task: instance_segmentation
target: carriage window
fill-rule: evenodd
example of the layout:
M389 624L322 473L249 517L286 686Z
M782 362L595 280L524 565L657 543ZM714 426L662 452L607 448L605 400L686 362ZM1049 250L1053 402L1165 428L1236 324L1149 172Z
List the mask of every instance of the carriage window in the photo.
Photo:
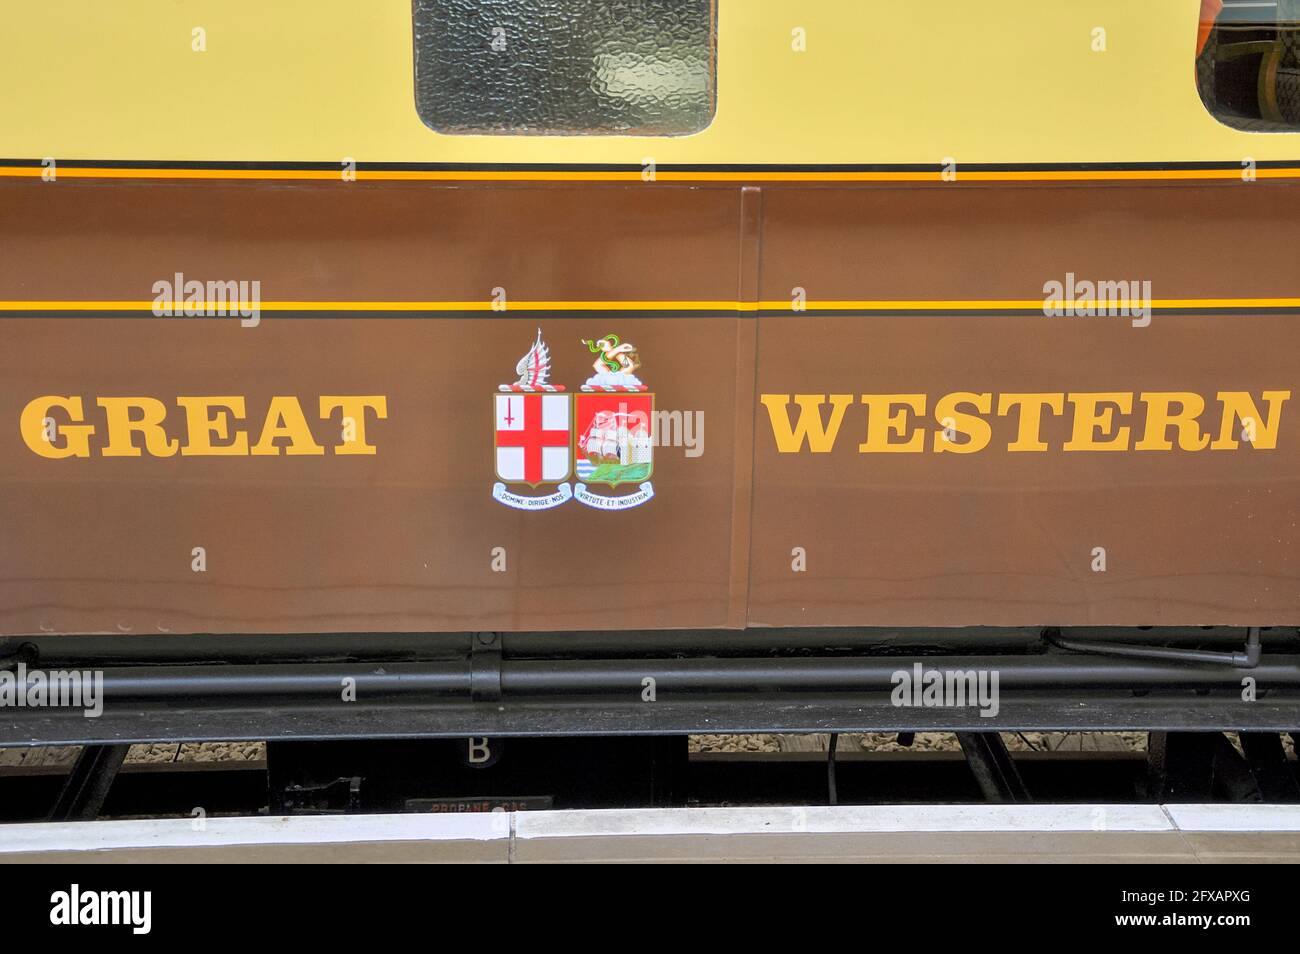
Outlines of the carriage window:
M1300 131L1300 0L1202 0L1200 26L1197 39L1196 77L1201 98L1211 113L1222 122L1236 129L1264 132Z
M416 103L421 120L438 132L460 134L676 136L698 132L710 124L715 108L716 0L457 0L413 0Z

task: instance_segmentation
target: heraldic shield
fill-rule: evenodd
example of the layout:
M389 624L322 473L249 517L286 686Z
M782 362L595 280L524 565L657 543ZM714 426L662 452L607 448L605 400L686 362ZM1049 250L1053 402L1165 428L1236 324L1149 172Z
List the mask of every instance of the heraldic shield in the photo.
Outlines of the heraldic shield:
M547 509L571 499L571 489L566 482L570 478L572 457L571 400L569 395L561 393L501 393L493 395L495 424L495 472L499 482L494 488L494 495L500 502L525 510ZM534 490L545 484L559 485L553 493L540 496L525 496L507 491L506 484L525 485Z
M653 499L654 396L634 373L641 365L635 346L614 335L582 342L595 357L592 374L575 396L564 393L564 385L550 384L551 356L539 330L532 346L516 365L517 381L501 385L493 396L495 485L492 496L501 503L522 510L545 510L573 499L598 510L625 510ZM588 484L612 489L631 484L633 491L606 495L588 490ZM525 485L533 491L550 484L554 491L530 495L508 489L509 485ZM575 472L577 479L572 487L568 481Z
M649 479L653 472L653 441L654 395L649 393L580 393L575 396L575 433L579 436L575 448L575 468L578 480L588 484L605 484L614 489L621 484L639 484Z

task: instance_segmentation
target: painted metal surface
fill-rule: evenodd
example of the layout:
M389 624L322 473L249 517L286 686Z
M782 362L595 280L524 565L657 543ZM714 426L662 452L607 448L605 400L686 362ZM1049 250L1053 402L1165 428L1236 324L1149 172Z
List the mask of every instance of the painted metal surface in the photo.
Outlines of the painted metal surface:
M847 40L892 35L913 16L896 3L869 18L838 1L806 12L809 35L836 45L796 61L774 2L719 5L718 115L703 133L677 139L437 136L412 107L409 4L384 4L356 28L333 32L338 4L313 4L308 42L280 43L294 10L232 6L208 12L230 39L177 65L174 84L144 83L138 71L173 61L113 50L120 71L96 74L95 9L33 8L19 15L32 43L0 68L21 70L53 35L87 54L74 68L0 110L0 491L0 633L223 633L627 630L796 626L1288 625L1300 618L1300 422L1295 403L1300 305L1292 241L1300 205L1296 135L1255 136L1214 122L1193 88L1196 0L1096 4L1121 42L1097 59L1080 13L1018 0L997 34L1030 61L981 53L970 5L953 4L929 24L927 47L950 51L943 63L900 61L907 44L874 43L866 59ZM240 300L256 282L257 318L185 316L186 282L229 282ZM212 117L215 147L125 121L121 109L180 116L179 102ZM1120 317L1044 316L1053 285L1085 301L1117 281ZM635 346L637 367L600 384L593 341ZM261 94L329 73L355 84L293 101ZM550 349L546 380L530 394L516 361L540 340ZM1128 135L1061 136L1034 119L1048 100L1071 128L1124 128ZM555 414L535 430L571 467L533 461L528 414ZM988 96L1043 59L1026 101ZM162 16L124 43L162 43ZM659 438L651 450L633 421L648 415ZM519 440L519 481L499 450ZM916 82L882 84L905 67ZM628 373L649 390L619 391ZM763 97L743 93L758 70Z
M224 632L608 629L793 625L1288 624L1300 608L1295 522L1300 501L1300 424L1291 399L1299 334L1286 241L1300 192L1290 184L1076 187L650 188L180 185L7 182L1 416L12 423L4 460L4 632ZM551 351L552 377L579 400L593 372L589 341L614 332L635 345L665 427L654 453L654 499L619 513L574 503L526 514L495 501L493 402L540 331ZM233 317L156 317L146 309L158 276L259 276L265 308L255 328ZM1150 280L1155 309L1147 327L1125 317L1047 317L1030 307L1046 281L1070 274ZM17 426L25 411L60 428L92 425L83 456L49 460ZM119 398L152 398L165 413L153 445L112 417ZM1187 434L1156 419L1152 394L1199 395L1205 406ZM821 448L794 440L800 394L839 432ZM1019 395L1038 395L1043 419L1030 428ZM81 398L80 423L66 404L30 407L44 397ZM240 397L242 409L217 400L193 411L183 398ZM1238 433L1253 412L1261 431L1252 444ZM362 435L345 435L347 408L360 415ZM1248 222L1234 242L1224 240L1224 221ZM790 306L794 288L808 290L807 311ZM206 571L193 570L192 548L205 548ZM1106 572L1093 569L1096 547L1107 551ZM985 447L959 450L987 429Z

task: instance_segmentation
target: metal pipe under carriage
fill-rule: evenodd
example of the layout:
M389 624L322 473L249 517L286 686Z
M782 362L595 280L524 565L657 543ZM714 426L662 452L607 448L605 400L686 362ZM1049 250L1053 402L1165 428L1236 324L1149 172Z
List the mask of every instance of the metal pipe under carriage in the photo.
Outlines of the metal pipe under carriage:
M657 692L889 692L898 672L911 673L914 665L945 672L997 672L1001 689L1131 688L1240 686L1244 674L1253 677L1262 688L1300 688L1300 656L1267 656L1254 669L1050 654L1039 656L992 656L863 658L855 657L808 658L526 660L501 660L501 691L506 697L641 692L645 679L653 679ZM104 668L103 688L106 699L175 697L193 699L239 696L338 695L349 678L359 693L393 695L435 695L470 696L471 670L468 658L455 662L213 665Z

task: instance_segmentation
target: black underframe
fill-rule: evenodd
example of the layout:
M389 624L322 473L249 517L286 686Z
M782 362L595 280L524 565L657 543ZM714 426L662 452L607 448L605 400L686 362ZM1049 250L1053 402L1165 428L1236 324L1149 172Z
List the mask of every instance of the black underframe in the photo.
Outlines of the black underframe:
M781 732L1084 730L1223 731L1290 731L1300 727L1300 627L1264 627L1258 665L1240 665L1245 628L1096 628L840 629L522 633L6 637L0 640L0 666L104 671L106 704L100 718L86 718L80 709L0 707L0 746L198 741ZM891 702L892 674L918 663L926 670L997 670L1001 682L997 715L982 715L979 708L900 707ZM1185 659L1113 656L1103 651L1113 644L1195 650ZM355 679L356 701L342 701L344 679ZM1239 663L1204 661L1206 649L1222 655ZM1253 679L1254 701L1242 700L1245 678ZM653 680L654 701L646 701L647 678ZM1081 641L1087 652L1066 648Z

